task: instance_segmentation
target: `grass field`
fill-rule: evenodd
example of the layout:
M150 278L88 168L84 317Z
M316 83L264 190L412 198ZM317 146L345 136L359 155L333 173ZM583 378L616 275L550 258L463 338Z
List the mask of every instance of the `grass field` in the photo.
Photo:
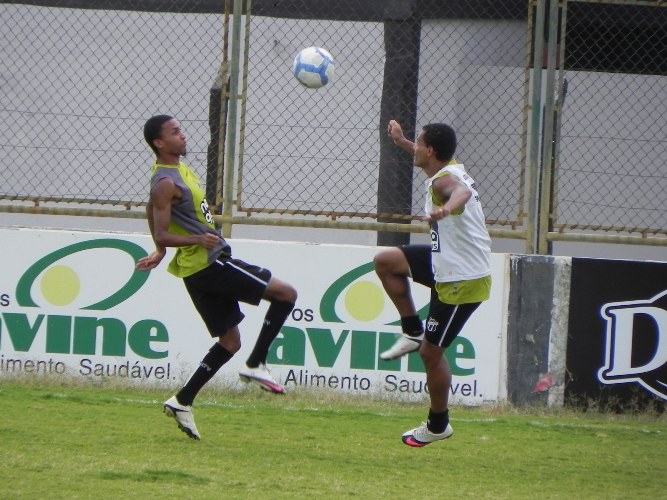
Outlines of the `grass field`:
M194 409L202 441L193 441L179 431L174 421L161 414L161 402L171 395L165 392L104 387L61 385L53 382L1 381L0 401L3 412L0 421L0 498L320 498L422 498L655 499L667 496L667 417L654 415L614 416L575 413L563 410L515 410L509 407L453 408L451 412L454 437L417 450L401 444L401 433L421 423L427 413L424 405L364 400L329 394L296 393L276 397L253 388L243 392L203 391Z

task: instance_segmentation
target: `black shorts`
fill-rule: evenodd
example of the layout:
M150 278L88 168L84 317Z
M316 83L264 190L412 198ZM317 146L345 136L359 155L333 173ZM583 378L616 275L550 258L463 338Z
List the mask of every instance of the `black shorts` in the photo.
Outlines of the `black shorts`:
M433 287L435 282L431 258L431 245L404 245L398 247L404 254L408 263L413 281L428 287Z
M446 304L440 301L435 290L435 281L431 258L431 245L405 245L399 247L403 252L408 263L413 281L431 288L429 311L425 326L425 338L431 343L441 347L446 348L450 346L474 311L479 307L480 303L475 303L456 305Z
M456 305L446 304L437 299L437 294L432 294L431 299L428 316L425 325L425 338L431 343L439 347L448 348L461 331L473 312L478 308L481 303L472 303Z
M239 301L254 305L258 305L262 299L271 277L271 272L267 269L252 265L240 260L224 256L220 256L217 261L206 268L190 276L184 277L184 283L195 307L204 321L211 336L218 337L224 334L230 329L236 326L243 320L244 316L239 307Z

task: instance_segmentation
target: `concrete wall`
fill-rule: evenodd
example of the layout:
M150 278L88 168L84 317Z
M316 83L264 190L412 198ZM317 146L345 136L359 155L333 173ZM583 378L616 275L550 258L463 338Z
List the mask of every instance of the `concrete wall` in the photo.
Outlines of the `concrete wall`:
M569 306L569 279L570 259L545 256L523 256L513 255L510 260L510 287L508 311L508 400L517 405L539 404L562 405L565 368L566 341Z

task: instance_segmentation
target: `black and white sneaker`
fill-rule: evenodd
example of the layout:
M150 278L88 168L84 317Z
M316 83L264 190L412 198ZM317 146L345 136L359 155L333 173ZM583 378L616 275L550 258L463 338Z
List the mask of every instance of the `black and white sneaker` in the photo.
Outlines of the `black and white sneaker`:
M265 364L261 364L255 368L250 368L246 364L244 368L239 371L240 380L246 383L250 383L251 382L256 384L263 390L276 394L285 394L285 390L272 376Z
M180 405L175 395L173 396L164 403L164 412L166 415L175 419L180 429L190 437L196 440L200 440L201 437L196 427L191 406Z
M399 358L411 352L417 351L420 347L424 336L424 334L417 337L412 337L403 333L395 342L392 347L380 354L380 358L384 360L391 360Z
M402 435L402 440L404 444L413 447L422 447L435 441L447 439L453 435L453 428L448 424L442 433L434 433L428 430L427 423L423 422L421 426L406 432Z

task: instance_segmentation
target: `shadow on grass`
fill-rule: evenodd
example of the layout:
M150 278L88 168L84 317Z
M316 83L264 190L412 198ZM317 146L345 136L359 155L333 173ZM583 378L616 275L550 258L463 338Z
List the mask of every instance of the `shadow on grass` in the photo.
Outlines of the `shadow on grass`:
M138 472L127 472L105 471L96 474L97 477L104 480L111 480L130 481L148 483L173 483L189 485L198 485L207 484L211 481L204 477L189 474L181 471L167 470L147 470Z

